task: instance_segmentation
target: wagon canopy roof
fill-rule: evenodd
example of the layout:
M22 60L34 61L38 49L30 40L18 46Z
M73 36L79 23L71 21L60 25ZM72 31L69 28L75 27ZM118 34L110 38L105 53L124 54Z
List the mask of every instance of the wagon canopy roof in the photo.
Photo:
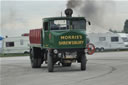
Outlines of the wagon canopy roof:
M62 20L66 19L67 20L85 20L85 18L83 17L51 17L47 18L43 18L44 23L46 20L46 22L54 20Z

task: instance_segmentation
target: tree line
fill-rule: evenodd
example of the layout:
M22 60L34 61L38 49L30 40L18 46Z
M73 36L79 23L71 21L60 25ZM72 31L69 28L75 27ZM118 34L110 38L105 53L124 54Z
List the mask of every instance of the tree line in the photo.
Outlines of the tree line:
M123 30L121 31L120 31L109 29L110 32L117 33L128 33L128 19L127 19L124 24Z

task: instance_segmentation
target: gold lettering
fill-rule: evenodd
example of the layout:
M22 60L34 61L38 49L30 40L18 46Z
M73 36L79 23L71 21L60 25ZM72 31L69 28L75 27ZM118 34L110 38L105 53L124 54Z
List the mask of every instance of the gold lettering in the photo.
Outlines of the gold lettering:
M68 39L66 35L65 38L66 39Z
M64 36L61 36L61 39L65 39Z
M79 36L77 34L76 39L79 39Z
M84 41L59 41L59 45L79 45L84 44Z
M80 39L82 39L82 35L80 35Z
M71 36L69 36L69 39L71 39Z
M74 39L74 35L72 35L72 39Z
M64 40L67 40L74 39L72 40L77 39L83 39L83 36L81 35L68 35L70 36L67 35L65 36L60 36L61 41L62 40L66 39Z
M72 44L70 40L68 43L70 46Z

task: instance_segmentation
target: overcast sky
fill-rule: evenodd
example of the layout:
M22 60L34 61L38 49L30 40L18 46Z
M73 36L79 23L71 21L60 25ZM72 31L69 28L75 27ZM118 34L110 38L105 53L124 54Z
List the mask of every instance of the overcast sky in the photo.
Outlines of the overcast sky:
M47 17L61 16L60 15L62 10L63 12L66 7L67 0L45 0L35 1L29 0L25 1L19 0L3 0L0 2L1 4L0 8L1 13L0 30L0 35L5 36L19 36L24 33L28 33L30 29L41 28L42 26L42 18ZM114 11L114 17L111 16L108 11L105 20L106 18L105 22L104 27L97 27L92 25L91 27L88 27L88 31L92 32L94 31L98 31L98 32L102 31L106 31L110 28L116 30L123 30L124 23L127 18L128 20L128 0L114 0L114 4L116 5L113 5ZM78 14L76 10L75 12L75 15L79 15L79 12Z

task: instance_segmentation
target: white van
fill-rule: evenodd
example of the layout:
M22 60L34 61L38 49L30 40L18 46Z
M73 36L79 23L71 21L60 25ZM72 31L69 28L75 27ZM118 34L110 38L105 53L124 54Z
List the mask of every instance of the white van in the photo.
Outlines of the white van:
M29 53L29 45L28 47L29 41L29 37L27 36L22 36L18 37L11 37L5 38L3 39L2 48L2 52L3 54L12 53Z
M118 49L116 50L122 49L128 49L128 38L126 34L124 33L113 33L107 32L109 33L88 33L87 36L89 39L91 44L92 43L95 45L96 49L96 51L113 50L114 50Z

